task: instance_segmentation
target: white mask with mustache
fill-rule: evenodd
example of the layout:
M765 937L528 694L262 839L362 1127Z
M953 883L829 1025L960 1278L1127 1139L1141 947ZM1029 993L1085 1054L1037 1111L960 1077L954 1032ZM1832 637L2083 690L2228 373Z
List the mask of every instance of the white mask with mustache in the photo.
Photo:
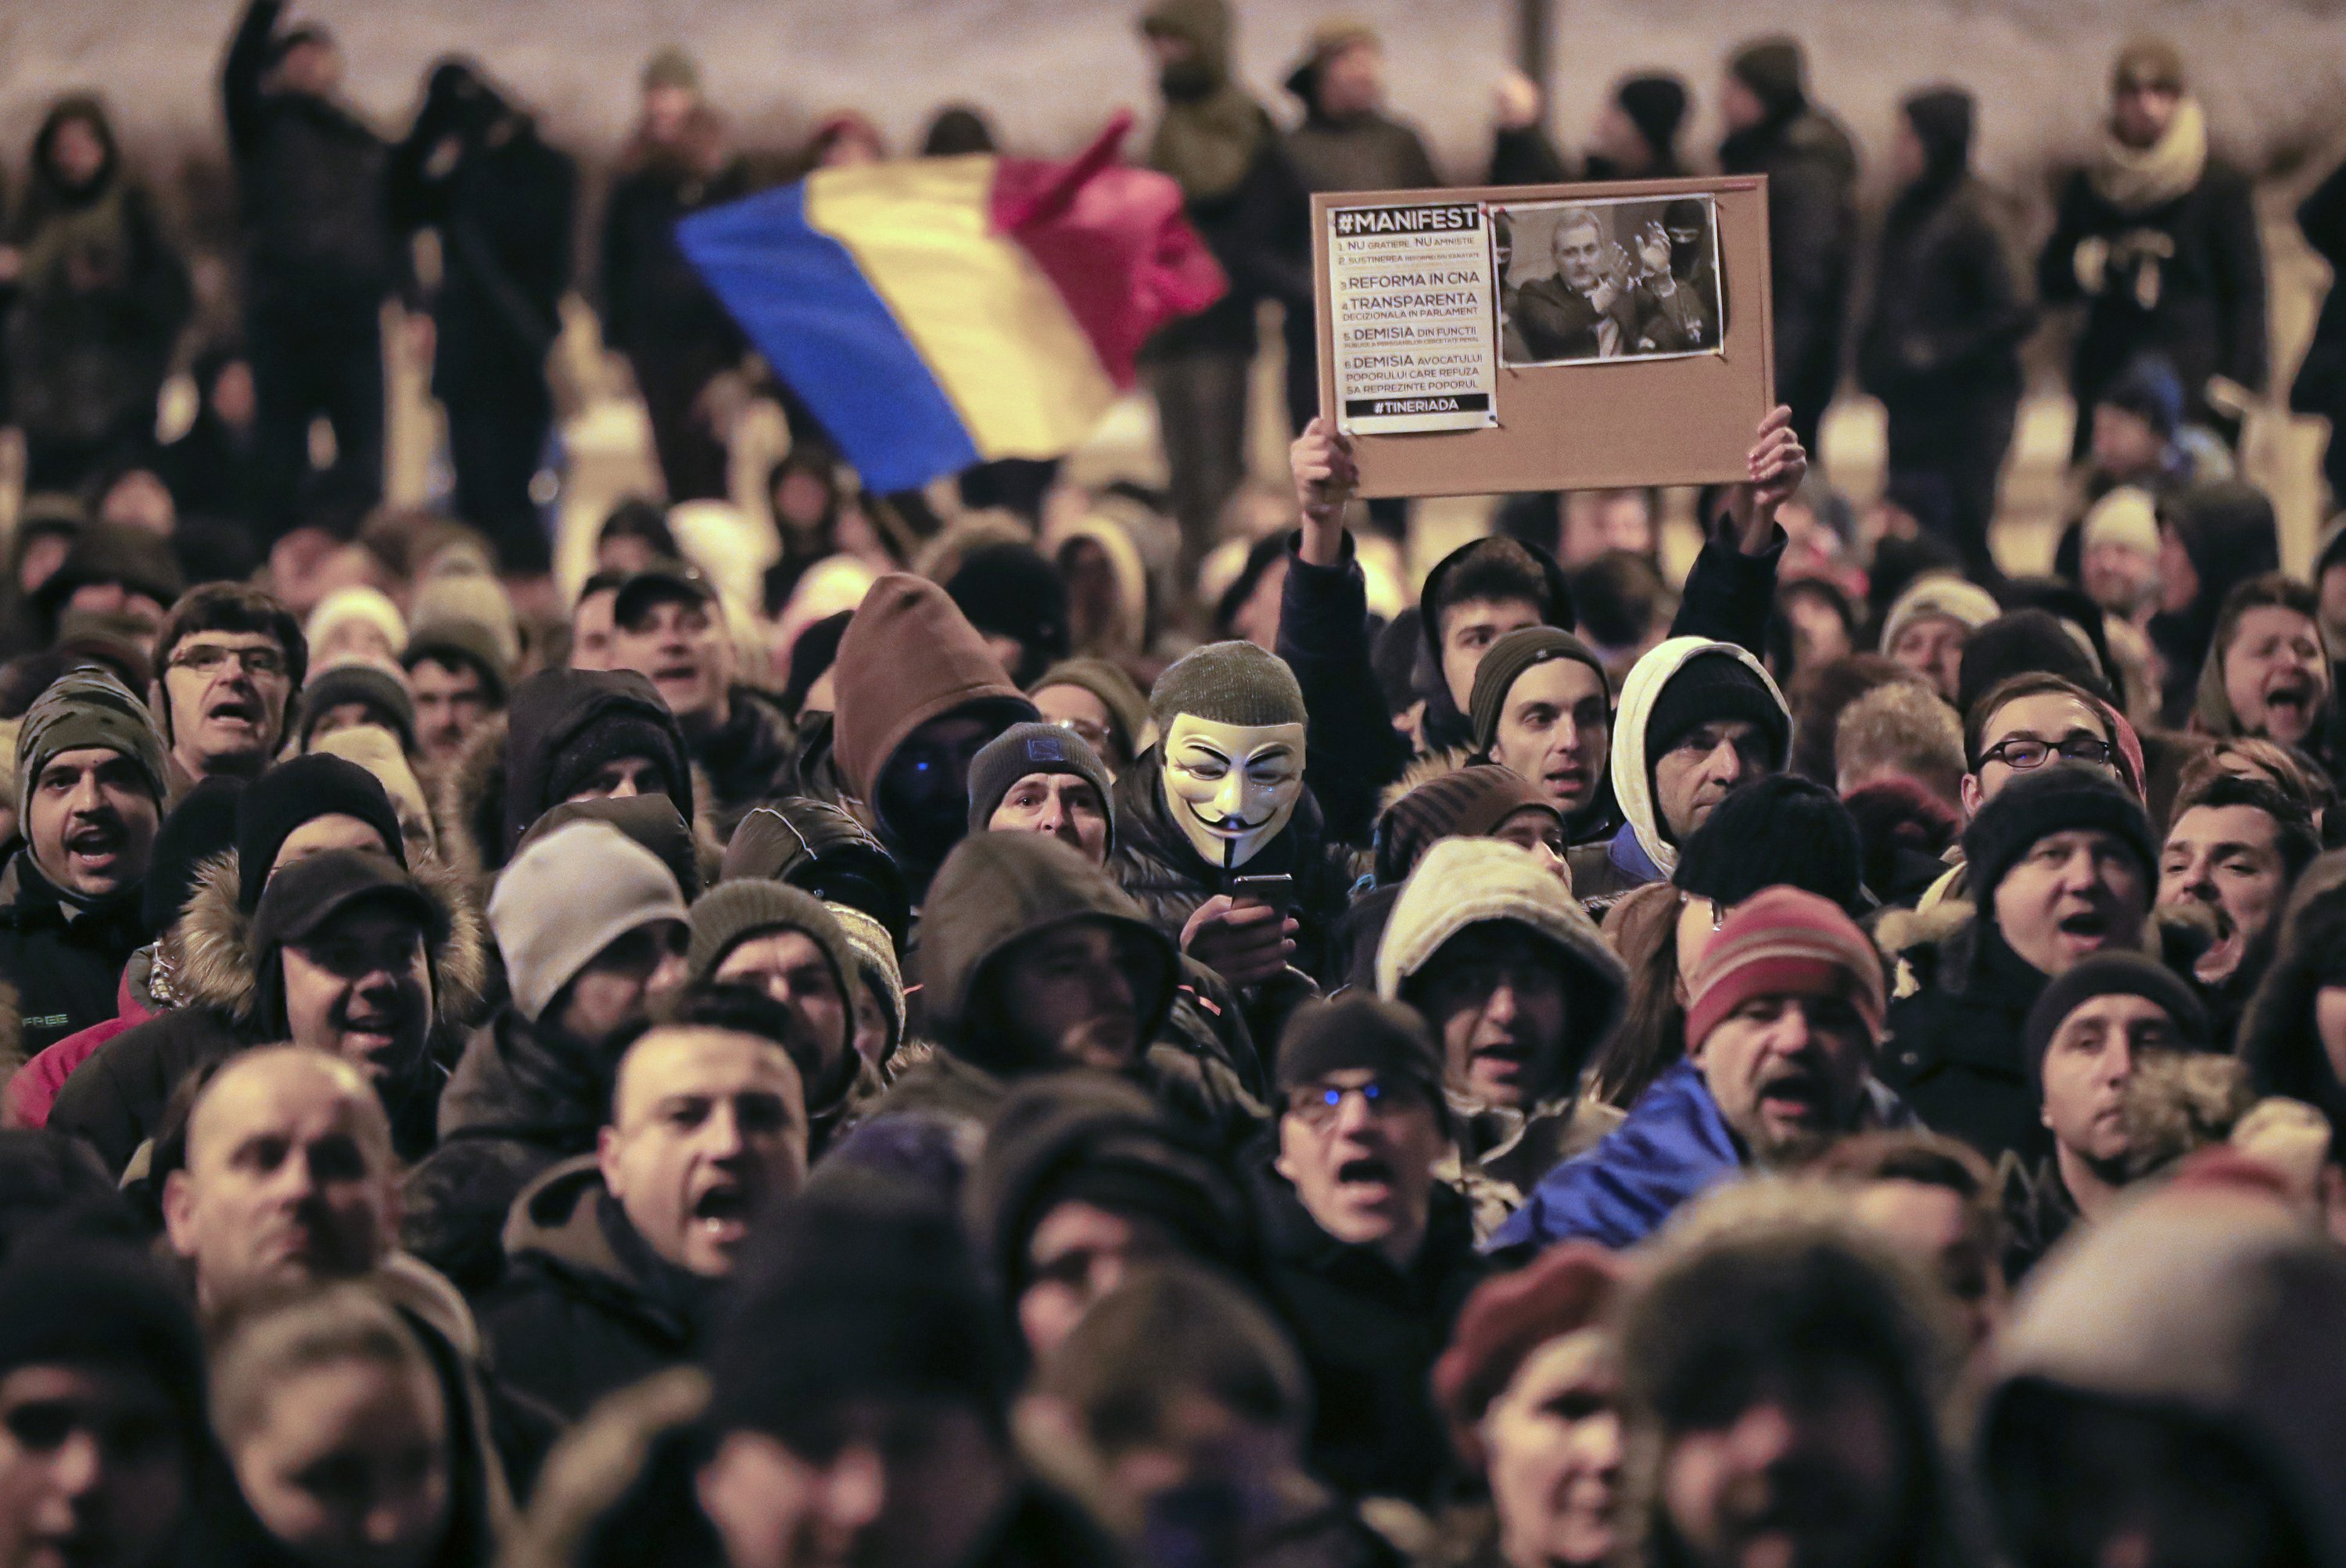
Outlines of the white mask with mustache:
M1305 757L1305 727L1299 723L1257 726L1227 725L1182 712L1174 718L1164 739L1161 774L1168 808L1186 838L1209 863L1227 870L1245 865L1289 824L1301 791Z

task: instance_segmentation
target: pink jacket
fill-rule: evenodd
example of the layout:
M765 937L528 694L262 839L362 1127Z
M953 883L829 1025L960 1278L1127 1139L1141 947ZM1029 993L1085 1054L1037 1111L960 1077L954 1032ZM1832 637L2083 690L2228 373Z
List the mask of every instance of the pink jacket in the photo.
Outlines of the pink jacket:
M127 965L117 986L118 1015L68 1036L40 1051L9 1079L0 1104L0 1125L23 1127L44 1127L56 1095L74 1071L115 1036L154 1016L131 978L133 965Z

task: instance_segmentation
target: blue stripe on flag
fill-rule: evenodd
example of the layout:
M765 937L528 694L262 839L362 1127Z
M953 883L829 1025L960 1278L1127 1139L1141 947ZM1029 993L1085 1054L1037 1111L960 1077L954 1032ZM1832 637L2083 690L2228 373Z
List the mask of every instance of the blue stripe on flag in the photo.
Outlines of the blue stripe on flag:
M801 182L692 216L678 224L677 241L775 372L804 400L854 466L867 489L882 494L913 489L979 463L982 455L937 381L845 247L807 223Z

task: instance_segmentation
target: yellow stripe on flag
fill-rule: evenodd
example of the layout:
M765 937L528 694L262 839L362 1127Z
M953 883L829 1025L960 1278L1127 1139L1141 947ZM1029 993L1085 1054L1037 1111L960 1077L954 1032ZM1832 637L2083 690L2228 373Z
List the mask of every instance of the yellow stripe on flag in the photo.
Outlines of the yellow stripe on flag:
M985 457L1053 457L1087 439L1116 393L1093 349L1049 280L1015 241L990 230L989 208L995 159L980 154L818 171L805 182L807 222L845 246L932 372Z

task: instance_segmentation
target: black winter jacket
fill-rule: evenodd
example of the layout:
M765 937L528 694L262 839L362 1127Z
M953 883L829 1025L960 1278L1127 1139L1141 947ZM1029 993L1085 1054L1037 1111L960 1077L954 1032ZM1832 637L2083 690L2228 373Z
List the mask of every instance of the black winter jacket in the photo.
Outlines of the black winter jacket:
M131 956L152 937L141 920L137 887L99 911L79 911L67 904L34 863L29 847L16 839L0 875L0 977L16 990L21 1017L23 1052L26 1058L81 1030L117 1016L119 977Z
M404 271L392 225L384 182L389 150L376 134L342 106L311 95L264 88L283 0L253 0L231 44L224 65L222 83L230 151L236 168L248 265L260 302L291 309L314 300L357 306L379 301L398 285Z
M593 1152L608 1088L588 1051L553 1041L506 1004L469 1036L438 1105L439 1145L410 1172L405 1186L403 1236L406 1249L441 1271L469 1295L483 1291L498 1279L505 1262L503 1235L509 1213L522 1191L556 1164Z
M2033 324L2034 311L2013 272L2001 235L1990 216L1985 189L1965 177L1950 185L1909 188L1892 207L1880 237L1872 305L1858 349L1861 385L1900 414L1926 417L1934 410L1983 398L2016 398L2022 383L2018 348Z
M2074 171L2062 191L2055 226L2038 261L2038 289L2046 302L2084 302L2087 315L2075 351L2072 389L2082 408L2146 351L2164 355L2177 372L2195 409L2202 409L2208 379L2223 374L2251 392L2261 391L2267 373L2266 284L2259 231L2249 178L2221 160L2210 157L2196 187L2161 206L2131 215L2103 197L2086 170ZM2096 240L2110 251L2099 290L2089 294L2078 270L2078 249Z
M390 159L389 189L393 216L403 233L430 226L441 234L444 278L433 305L435 336L433 392L444 402L460 406L491 398L545 397L544 361L561 329L557 304L573 280L576 172L571 158L542 142L527 117L507 114L492 127L451 130L421 118ZM453 168L440 172L431 162L444 135L457 134L464 148Z
M1289 1183L1272 1168L1273 1151L1264 1146L1249 1164L1261 1214L1272 1296L1296 1337L1315 1390L1315 1420L1309 1449L1310 1469L1349 1494L1398 1497L1424 1504L1437 1494L1454 1462L1443 1421L1433 1409L1429 1378L1466 1298L1488 1273L1475 1248L1467 1202L1448 1186L1434 1184L1428 1235L1414 1263L1398 1270L1374 1249L1342 1243L1319 1227Z
M1720 148L1721 169L1730 175L1765 174L1769 179L1768 199L1774 321L1774 353L1780 389L1831 376L1838 368L1850 284L1858 246L1855 152L1848 135L1831 117L1801 103L1756 127L1727 137Z
M711 1293L708 1283L658 1258L608 1193L591 1155L556 1166L529 1187L515 1206L504 1237L509 1261L507 1279L476 1305L493 1369L502 1381L576 1421L604 1395L691 1358L699 1341Z
M1300 924L1291 966L1319 980L1328 944L1361 870L1352 852L1327 840L1317 805L1308 785L1287 828L1234 873L1210 866L1167 814L1158 748L1151 747L1118 777L1114 789L1117 841L1107 870L1154 924L1178 943L1189 916L1210 897L1233 891L1232 876L1288 874L1294 879L1292 913Z
M2031 1163L2050 1153L2050 1137L2040 1123L2040 1092L2031 1075L2023 1041L2025 1021L2049 978L2013 952L1993 925L1974 917L1944 940L1903 949L1922 989L1893 1003L1887 1017L1890 1038L1880 1053L1876 1076L1902 1098L1929 1130L1963 1139L1993 1162L2010 1152Z
M728 840L742 817L754 807L790 792L795 778L796 739L791 724L777 701L756 689L737 685L730 692L730 714L724 727L688 740L693 759L708 779L713 798L704 808L720 842Z

